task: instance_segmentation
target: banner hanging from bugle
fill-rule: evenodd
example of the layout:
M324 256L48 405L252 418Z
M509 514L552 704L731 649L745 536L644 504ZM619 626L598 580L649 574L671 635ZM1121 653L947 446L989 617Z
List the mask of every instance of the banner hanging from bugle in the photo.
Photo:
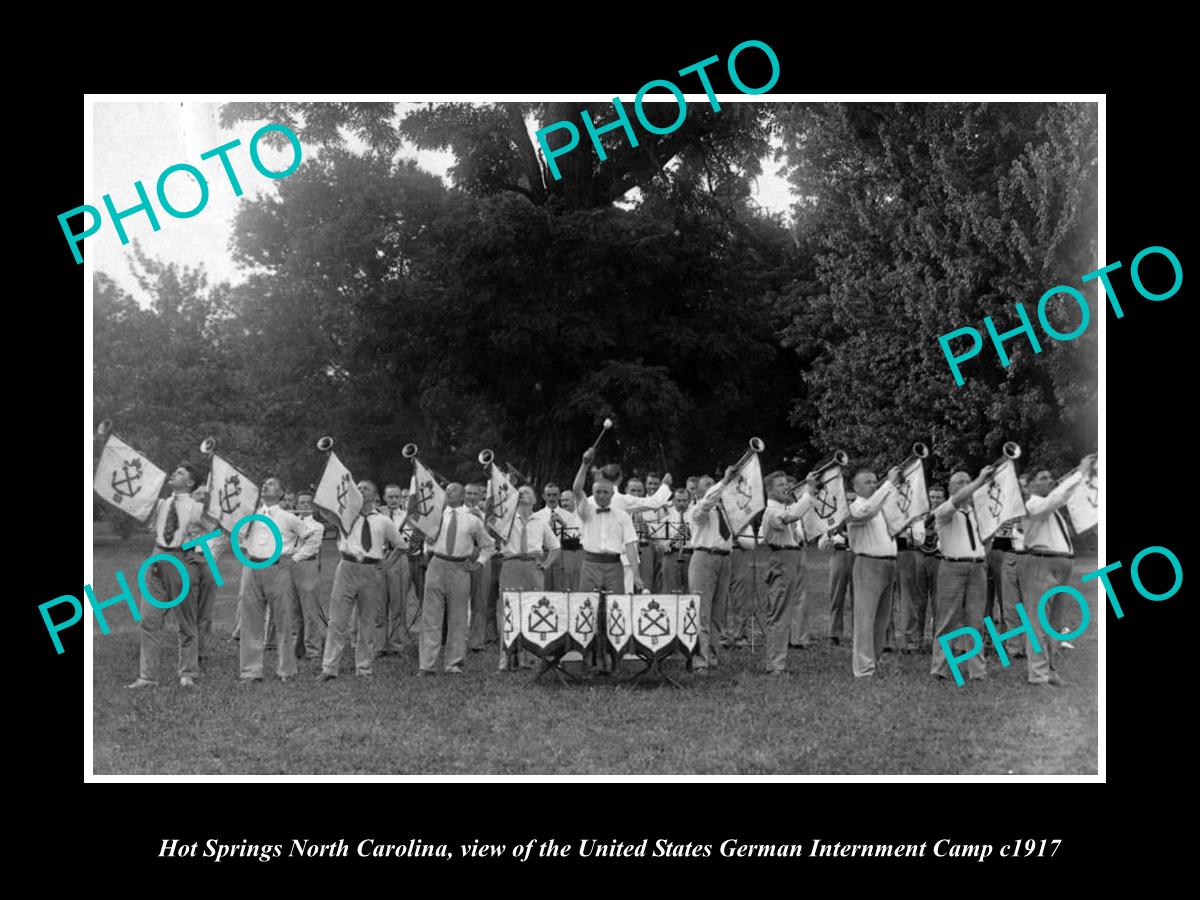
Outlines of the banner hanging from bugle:
M408 524L420 531L431 541L435 541L440 533L445 502L445 492L432 472L417 458L413 457L414 472L410 486L410 497L415 499L409 513Z
M166 473L151 462L140 452L110 433L103 448L94 476L93 486L96 493L108 503L129 514L144 523L151 515L167 477Z
M923 460L918 458L913 460L901 473L901 480L897 488L885 501L883 507L884 515L889 527L889 533L894 537L914 521L927 515L930 510L927 492Z
M845 494L843 470L841 465L835 464L824 469L819 476L819 488L813 499L813 506L802 516L801 523L806 541L815 540L838 526L848 518L848 505Z
M987 541L992 537L1002 524L1010 520L1027 514L1021 490L1016 473L1015 466L1011 459L1006 459L997 466L990 481L978 488L972 496L972 500L981 541Z
M728 525L732 533L737 534L760 512L765 508L765 494L760 460L757 453L752 453L736 474L722 490L721 498Z
M489 462L489 475L487 495L485 525L490 529L503 541L507 541L512 529L517 509L517 491L508 476L493 462Z
M314 505L328 512L335 517L342 533L346 534L362 510L363 498L349 471L341 462L333 451L329 451L327 463L313 499Z
M231 532L234 524L243 517L256 512L259 496L259 488L244 474L222 457L214 453L211 458L210 489L206 510L206 514L217 522L224 531Z

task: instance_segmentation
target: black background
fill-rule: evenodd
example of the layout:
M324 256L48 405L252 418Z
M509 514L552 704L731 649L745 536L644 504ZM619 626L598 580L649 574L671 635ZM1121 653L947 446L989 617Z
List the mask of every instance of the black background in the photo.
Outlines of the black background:
M287 21L192 35L193 53L126 66L112 55L81 84L62 82L19 110L34 137L12 186L29 193L9 218L33 234L10 236L9 270L21 275L9 337L9 431L19 449L9 463L10 512L23 490L37 490L33 522L11 515L7 581L22 654L7 671L19 713L9 743L20 748L13 789L29 798L10 813L29 848L21 857L81 858L94 879L114 878L122 863L149 887L147 876L259 879L314 886L328 876L353 891L364 874L388 891L413 887L441 869L451 890L478 878L498 887L501 867L520 872L517 863L457 861L345 860L185 862L155 859L162 838L285 844L292 838L444 842L523 843L529 839L667 840L715 845L709 859L631 861L629 873L671 880L720 868L741 879L767 873L782 890L826 881L969 891L982 884L1020 893L1043 885L1083 885L1108 862L1159 868L1178 862L1183 830L1174 824L1190 772L1193 634L1184 619L1188 586L1162 604L1140 599L1128 580L1128 563L1143 546L1171 547L1188 572L1193 462L1190 420L1196 405L1184 367L1193 333L1184 320L1187 285L1170 300L1155 304L1138 297L1128 281L1128 262L1146 245L1168 246L1188 269L1182 221L1194 191L1182 134L1189 105L1175 86L1180 57L1166 42L1172 27L1160 17L1150 33L1122 25L1119 33L1072 18L933 25L909 12L880 17L861 11L854 23L794 8L790 28L763 28L728 11L702 32L651 34L637 19L649 9L596 12L588 28L577 26L566 10L530 8L545 30L503 30L465 15L458 26L477 38L400 16L386 23ZM710 69L716 91L732 91L723 70L728 50L747 37L767 41L777 53L783 75L771 93L902 91L1107 93L1107 261L1126 264L1114 277L1126 316L1107 315L1107 557L1126 564L1113 578L1126 614L1122 621L1107 613L1107 785L1049 782L856 784L710 783L642 785L660 799L648 806L632 803L629 787L455 783L407 784L83 784L82 626L62 635L67 652L56 657L36 605L60 594L79 594L86 573L74 568L81 451L91 439L75 416L80 380L78 315L84 278L59 230L56 214L85 202L81 187L82 91L444 92L601 91L628 98L644 83L717 53L723 61ZM1054 859L957 863L947 860L723 860L714 853L720 841L809 843L814 836L824 841L1009 843L1019 838L1063 838ZM552 864L524 864L527 887L549 877L560 891L608 865ZM738 60L746 83L763 84L751 50ZM662 11L655 18L706 20L694 10ZM617 879L609 889L631 893L640 882ZM124 31L108 38L115 47L137 41Z

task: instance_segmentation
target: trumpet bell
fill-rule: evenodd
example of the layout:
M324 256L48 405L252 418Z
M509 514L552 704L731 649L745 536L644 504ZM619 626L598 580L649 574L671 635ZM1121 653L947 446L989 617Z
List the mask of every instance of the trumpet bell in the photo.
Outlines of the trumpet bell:
M323 451L330 451L334 444L334 439L330 436L324 436L318 440L316 444L318 450Z
M914 442L912 450L913 456L922 459L929 457L929 449L923 442Z
M835 450L833 454L834 460L841 466L845 467L849 465L849 458L847 453L842 450Z
M765 449L765 444L759 437L751 437L749 441L749 446L752 451L762 453Z
M485 467L491 464L494 458L494 452L490 449L483 449L478 455L478 462Z
M215 450L217 443L216 437L209 436L203 440L200 445L200 451L204 454L212 454Z
M97 436L102 437L106 436L111 431L112 425L112 419L104 419L96 426L96 432Z
M1022 454L1021 447L1016 442L1008 441L1003 446L1003 454L1010 459L1018 459Z
M406 459L411 459L417 456L418 448L415 443L406 443L402 449L402 456Z

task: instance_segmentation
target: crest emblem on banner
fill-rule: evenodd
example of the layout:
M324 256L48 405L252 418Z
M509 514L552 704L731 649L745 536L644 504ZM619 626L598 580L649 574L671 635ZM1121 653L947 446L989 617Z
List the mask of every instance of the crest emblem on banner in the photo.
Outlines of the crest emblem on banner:
M573 641L582 649L589 648L595 638L598 624L599 593L577 593L573 592L568 594L568 605L570 621L569 634Z
M884 515L891 535L895 536L915 520L924 517L929 511L929 506L923 461L917 460L902 472L901 480L894 494L888 497L884 504Z
M1096 472L1092 474L1083 484L1076 488L1068 498L1066 506L1076 533L1080 534L1098 525L1098 494L1099 488Z
M534 652L543 656L562 646L563 640L567 634L570 615L567 594L562 592L507 592L509 598L516 594L519 607L519 622L522 641Z
M495 464L490 464L490 475L488 483L488 510L485 522L502 540L507 540L511 532L516 515L517 492L507 476Z
M606 607L606 637L614 652L621 654L631 639L632 603L630 595L607 595L605 599Z
M315 506L325 510L336 518L342 534L346 534L363 508L363 498L356 485L351 474L334 452L330 451L324 472L315 493L313 502Z
M766 501L762 478L761 466L756 452L747 461L741 468L734 479L722 489L720 494L727 522L731 533L739 533L765 506Z
M514 607L517 602L516 597L512 592L504 591L502 599L503 606L502 639L503 645L507 650L520 633L515 620L518 614Z
M678 627L677 631L679 644L685 655L691 655L694 651L698 642L699 628L699 607L697 595L680 595L677 602L678 614Z
M438 483L435 476L418 458L413 458L414 472L410 485L410 494L417 498L415 508L409 515L409 523L431 541L436 540L441 530L443 513L445 505L445 491Z
M147 520L152 513L167 476L165 472L146 459L144 455L112 434L109 434L101 454L94 477L94 490L105 501L142 521Z
M978 527L980 541L988 541L1003 523L1027 514L1013 462L1009 458L999 465L994 472L990 484L978 488L972 496L972 503Z
M845 496L844 480L841 466L835 464L821 473L818 491L813 496L813 507L801 518L801 526L806 539L814 539L841 524L848 517L848 508Z
M234 524L241 518L255 512L259 497L259 488L243 473L218 454L213 454L210 481L213 488L209 495L205 513L213 519L227 532L231 532Z
M638 594L632 596L633 636L634 642L654 655L663 655L670 651L677 629L677 604L679 595L667 595Z

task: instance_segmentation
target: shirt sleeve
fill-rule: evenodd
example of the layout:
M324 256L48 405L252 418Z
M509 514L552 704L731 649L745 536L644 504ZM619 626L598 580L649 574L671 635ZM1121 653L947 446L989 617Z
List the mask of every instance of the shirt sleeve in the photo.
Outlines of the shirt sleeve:
M935 521L936 524L943 527L951 521L956 509L951 499L948 499L934 509Z
M543 548L547 553L556 549L560 549L560 542L553 530L548 521L547 521L543 529Z
M390 518L385 518L385 528L384 532L385 540L394 548L407 549L407 542L400 533L395 524Z
M637 534L633 524L632 519L628 514L622 515L622 544L636 543L637 539Z
M1032 495L1026 501L1027 513L1032 516L1043 516L1065 505L1067 501L1082 481L1082 475L1077 469L1044 497Z

